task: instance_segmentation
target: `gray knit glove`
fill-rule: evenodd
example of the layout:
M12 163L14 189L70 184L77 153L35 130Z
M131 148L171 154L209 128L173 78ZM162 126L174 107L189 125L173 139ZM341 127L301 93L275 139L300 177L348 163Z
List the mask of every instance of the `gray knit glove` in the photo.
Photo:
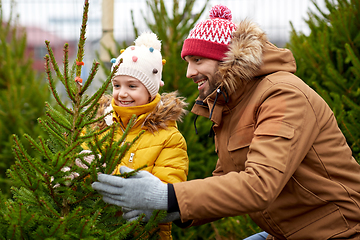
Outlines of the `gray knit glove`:
M150 219L154 211L157 211L155 210L136 210L125 208L123 208L123 213L122 217L126 220L130 222L137 220L140 216L140 215L144 214L146 215L142 218L142 222L148 222ZM162 219L161 220L159 223L166 223L171 222L175 220L180 219L180 215L179 212L174 212L170 213L167 213L166 217Z
M125 178L104 174L98 175L98 182L94 182L92 185L93 188L103 195L103 201L107 203L116 205L132 209L148 209L167 210L168 194L167 184L165 184L158 178L146 171L140 171L129 178ZM134 170L124 166L119 169L121 174L132 171Z

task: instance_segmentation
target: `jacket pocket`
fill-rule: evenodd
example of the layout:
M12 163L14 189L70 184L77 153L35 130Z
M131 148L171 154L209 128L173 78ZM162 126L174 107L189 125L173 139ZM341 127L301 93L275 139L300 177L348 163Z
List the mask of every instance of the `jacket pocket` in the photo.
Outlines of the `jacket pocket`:
M236 131L230 136L228 144L227 149L232 160L235 166L237 171L241 171L244 170L245 166L245 161L247 160L247 156L249 149L249 147L253 138L254 134L254 130L253 125L248 125Z
M293 143L292 138L294 137L295 131L293 127L283 122L277 121L269 121L258 125L255 129L253 125L249 125L242 128L232 134L229 140L228 146L228 150L232 160L238 168L238 170L244 170L245 162L248 157L250 143L255 149L257 148L259 152L264 151L266 152L259 157L250 159L249 161L259 165L270 166L282 172L284 172L286 168L286 162ZM272 151L277 148L281 151ZM270 151L263 150L265 149L270 149ZM266 138L266 142L262 140ZM269 141L270 137L272 141Z
M293 177L292 177L286 185L281 193L271 206L267 210L262 213L262 221L266 222L266 224L288 239L297 240L303 239L310 240L323 240L328 239L335 235L343 232L347 230L349 226L340 209L336 204L324 200L303 186Z
M269 121L259 125L255 128L254 135L251 148L254 153L249 161L249 163L259 164L264 166L268 166L274 168L283 173L285 172L288 164L293 160L291 154L294 145L296 140L294 140L295 133L295 129L290 125L286 123L279 121Z
M274 121L270 122L269 122L259 125L256 129L254 133L256 135L271 136L275 136L282 137L286 139L292 139L294 136L295 131L293 127L282 122Z
M249 146L254 135L254 130L253 125L248 125L236 131L230 136L228 146L228 151L232 151Z
M325 240L330 238L333 236L343 232L349 229L349 226L346 221L340 210L336 205L332 203L328 203L328 204L324 206L313 211L310 215L308 221L309 224L304 226L302 228L286 237L291 240L310 239L319 240L323 239Z

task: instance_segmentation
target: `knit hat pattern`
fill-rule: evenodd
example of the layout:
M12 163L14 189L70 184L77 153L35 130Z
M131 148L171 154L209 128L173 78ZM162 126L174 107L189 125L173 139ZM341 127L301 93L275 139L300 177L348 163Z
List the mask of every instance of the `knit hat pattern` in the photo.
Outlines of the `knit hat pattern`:
M230 43L232 34L236 29L236 24L232 22L232 15L230 9L225 6L221 5L215 5L209 12L210 19L205 20L195 25L195 26L190 32L187 38L184 42L181 54L182 58L189 55L195 56L199 56L216 60L221 61L225 56L225 54L228 50L228 44Z
M113 63L111 71L122 59L122 62L119 67L114 76L123 75L130 76L135 78L139 80L145 86L152 97L156 96L160 88L163 84L162 78L162 74L163 62L161 52L161 43L158 39L156 34L149 32L143 32L134 42L136 46L130 46L124 50L122 52Z

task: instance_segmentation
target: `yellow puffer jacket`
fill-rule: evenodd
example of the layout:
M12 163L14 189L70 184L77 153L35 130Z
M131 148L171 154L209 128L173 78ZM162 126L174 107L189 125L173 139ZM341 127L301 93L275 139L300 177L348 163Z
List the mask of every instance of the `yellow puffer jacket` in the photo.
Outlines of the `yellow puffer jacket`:
M123 131L132 115L135 114L137 117L135 124L130 130L126 138L127 143L131 141L143 130L145 131L126 153L121 162L117 167L114 173L119 175L119 170L121 166L127 166L134 169L147 165L147 167L143 169L153 174L165 183L174 183L187 181L188 167L189 162L187 152L187 146L184 138L177 128L176 121L180 121L185 112L184 108L186 105L182 98L176 96L176 92L156 96L156 98L150 103L145 105L134 107L119 107L114 104L113 98L111 104L114 110L113 117L113 121L120 122L122 126L116 137L116 141L123 135ZM162 239L172 239L171 232L171 223L166 224L160 224L160 230L159 234Z

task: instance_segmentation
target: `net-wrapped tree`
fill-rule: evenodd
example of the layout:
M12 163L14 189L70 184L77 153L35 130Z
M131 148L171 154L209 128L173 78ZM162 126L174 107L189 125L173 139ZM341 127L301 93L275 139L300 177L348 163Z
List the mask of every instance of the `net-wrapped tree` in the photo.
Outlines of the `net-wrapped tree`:
M111 82L112 76L119 66L116 66L102 86L91 97L85 94L91 84L100 64L94 61L87 80L83 82L80 77L83 64L86 26L89 2L85 0L84 10L76 61L69 67L68 44L64 44L63 70L59 68L52 51L50 42L46 41L48 53L45 57L46 72L50 91L55 99L55 107L46 102L46 116L38 120L41 125L47 133L47 137L39 136L37 140L27 134L23 135L38 154L34 156L29 154L24 147L18 136L14 135L13 151L16 161L6 173L15 185L11 188L12 198L7 199L2 195L0 203L0 239L150 239L154 239L158 237L156 233L157 222L162 218L162 212L156 212L147 224L141 224L141 217L138 221L126 222L121 216L121 207L105 204L98 193L92 189L91 183L96 181L98 173L111 174L127 150L136 140L128 143L124 140L131 123L121 139L114 141L114 133L119 125L113 124L101 130L96 127L97 123L103 120L105 116L96 117L99 106L98 101ZM64 86L71 104L64 103L56 90L53 72ZM94 157L91 162L87 161L90 156ZM83 147L90 151L83 152Z

